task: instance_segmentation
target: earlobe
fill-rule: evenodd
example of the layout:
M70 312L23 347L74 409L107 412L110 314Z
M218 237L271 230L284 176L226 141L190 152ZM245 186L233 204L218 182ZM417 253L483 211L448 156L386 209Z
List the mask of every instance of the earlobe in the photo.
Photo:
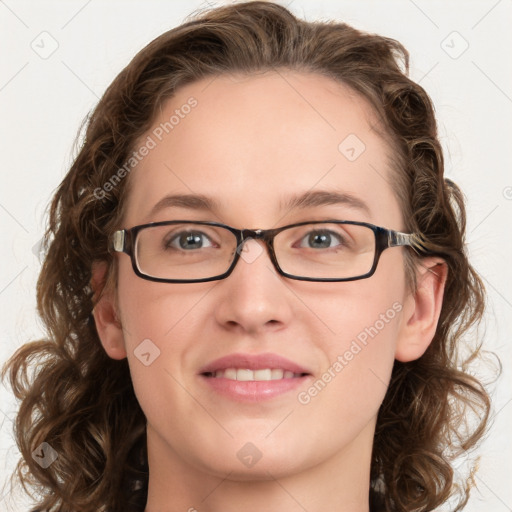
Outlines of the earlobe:
M102 344L109 357L119 360L127 356L125 348L122 326L118 318L114 291L109 287L105 287L106 278L108 267L106 262L95 262L92 269L91 286L94 292L94 296L93 300L95 304L93 311L93 315L97 331Z
M446 262L440 258L424 258L417 270L417 288L408 298L405 305L403 323L401 327L396 346L395 358L402 362L412 361L422 356L434 338L440 316L448 270Z

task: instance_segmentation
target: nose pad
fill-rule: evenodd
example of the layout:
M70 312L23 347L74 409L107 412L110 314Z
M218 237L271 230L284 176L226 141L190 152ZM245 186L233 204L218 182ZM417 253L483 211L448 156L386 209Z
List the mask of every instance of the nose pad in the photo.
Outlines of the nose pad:
M237 251L242 259L247 263L253 263L264 251L263 242L258 244L257 240L251 237L248 237L239 244Z

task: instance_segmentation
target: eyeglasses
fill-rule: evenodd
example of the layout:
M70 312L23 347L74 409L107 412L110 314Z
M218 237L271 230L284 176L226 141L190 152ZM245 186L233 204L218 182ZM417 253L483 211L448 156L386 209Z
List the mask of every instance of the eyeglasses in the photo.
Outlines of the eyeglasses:
M181 220L175 220L140 225L114 232L109 241L109 250L130 255L134 274L147 280L170 283L182 283L203 282L224 279L231 274L243 253L243 244L251 238L264 241L271 260L279 274L288 278L305 281L350 281L367 278L374 274L381 254L385 249L400 246L410 246L421 251L422 247L419 236L395 231L362 222L337 220L302 222L268 230L238 229L216 222Z

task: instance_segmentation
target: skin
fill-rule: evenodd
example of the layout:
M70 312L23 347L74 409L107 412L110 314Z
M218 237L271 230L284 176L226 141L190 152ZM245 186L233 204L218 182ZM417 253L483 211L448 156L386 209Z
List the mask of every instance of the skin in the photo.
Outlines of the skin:
M370 459L376 416L387 389L394 360L409 361L421 357L434 336L441 306L447 268L440 259L426 258L417 270L418 288L413 292L407 288L402 247L383 252L376 272L371 278L350 282L317 283L290 280L277 274L265 249L252 263L241 259L232 274L225 280L190 284L159 284L135 276L128 256L120 253L117 290L104 290L94 312L98 332L106 352L114 359L128 358L136 395L146 416L150 478L146 512L186 511L221 512L274 510L368 512ZM366 101L343 85L319 75L285 71L248 76L222 76L183 86L163 107L154 127L166 120L193 95L199 104L140 162L130 176L130 189L123 228L147 222L177 219L212 220L240 228L269 228L302 221L326 218L365 221L396 230L404 228L397 199L392 188L393 175L387 164L391 150L372 127L376 122ZM217 395L197 377L199 368L213 359L235 352L275 352L309 369L313 376L302 388L262 403L239 403ZM364 328L373 325L396 302L402 309L308 404L301 404L296 396L324 374ZM279 211L279 202L285 195L319 189L344 191L360 198L371 208L369 213L347 205L331 205L293 211ZM168 193L201 193L218 199L221 206L212 212L170 207L150 217L149 210ZM366 150L352 163L337 148L350 133L364 141ZM161 353L149 366L143 365L133 352L148 337ZM250 441L263 455L253 467L246 467L236 453ZM99 263L93 271L93 287L100 293L107 268ZM250 240L252 251L262 242Z

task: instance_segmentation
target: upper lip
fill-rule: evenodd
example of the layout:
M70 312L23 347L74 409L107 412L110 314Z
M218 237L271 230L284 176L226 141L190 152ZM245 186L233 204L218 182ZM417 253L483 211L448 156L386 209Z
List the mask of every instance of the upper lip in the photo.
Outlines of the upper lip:
M247 369L255 370L262 369L281 369L291 371L295 373L304 373L309 374L309 371L296 363L276 354L271 353L255 354L234 353L217 359L203 366L199 371L200 374L211 373L228 368Z

